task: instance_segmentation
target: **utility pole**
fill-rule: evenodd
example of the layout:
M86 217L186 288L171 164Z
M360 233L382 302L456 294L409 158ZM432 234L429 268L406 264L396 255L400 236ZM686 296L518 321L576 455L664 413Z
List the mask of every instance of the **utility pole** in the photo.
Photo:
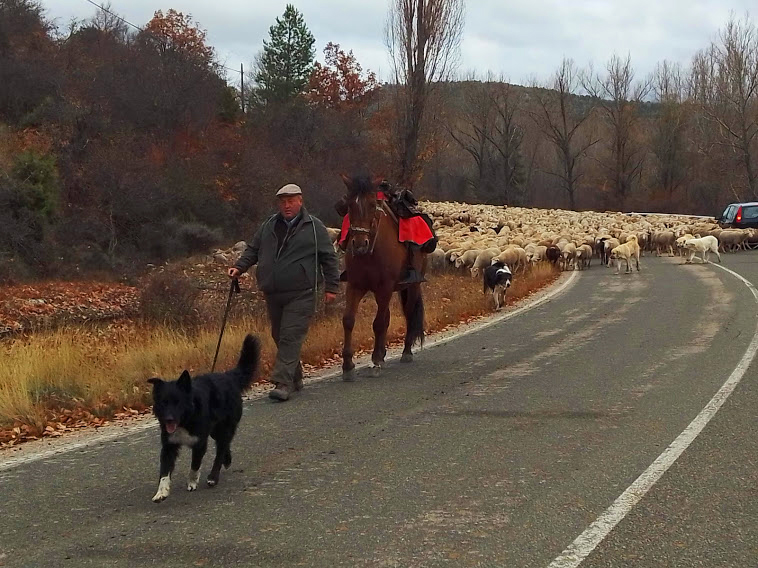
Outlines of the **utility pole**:
M241 108L244 115L245 113L245 104L244 81L244 75L243 62L240 65L240 78L241 76L240 84Z

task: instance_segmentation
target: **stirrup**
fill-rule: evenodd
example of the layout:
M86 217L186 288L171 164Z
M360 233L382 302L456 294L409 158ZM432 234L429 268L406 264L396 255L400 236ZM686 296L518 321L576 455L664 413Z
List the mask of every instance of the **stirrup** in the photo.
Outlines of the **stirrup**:
M398 285L402 285L427 282L423 275L413 268L410 268L404 278L398 282Z

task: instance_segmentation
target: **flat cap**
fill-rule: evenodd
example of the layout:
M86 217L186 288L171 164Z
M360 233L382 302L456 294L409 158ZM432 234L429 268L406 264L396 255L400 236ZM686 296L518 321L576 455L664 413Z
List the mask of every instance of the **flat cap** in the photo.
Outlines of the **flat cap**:
M278 190L276 194L277 197L283 196L302 195L302 191L300 187L295 184L287 184Z

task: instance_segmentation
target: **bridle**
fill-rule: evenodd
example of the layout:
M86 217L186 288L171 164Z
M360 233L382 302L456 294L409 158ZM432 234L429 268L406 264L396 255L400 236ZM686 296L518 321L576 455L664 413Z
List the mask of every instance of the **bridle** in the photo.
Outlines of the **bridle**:
M371 242L370 250L368 254L372 256L378 236L378 226L382 215L388 215L383 205L382 200L378 199L375 209L369 228L359 227L354 227L351 220L348 229L348 237L349 239L351 234L367 234ZM362 205L359 200L360 196L356 196L355 200L357 205L362 209Z

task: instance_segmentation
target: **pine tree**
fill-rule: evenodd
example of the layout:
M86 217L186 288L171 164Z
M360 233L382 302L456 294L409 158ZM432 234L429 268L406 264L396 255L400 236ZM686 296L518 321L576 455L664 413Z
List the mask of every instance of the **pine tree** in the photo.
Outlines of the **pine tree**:
M256 88L253 93L253 102L262 105L290 100L305 90L312 70L315 56L314 44L315 40L305 23L303 16L293 5L287 5L282 18L276 18L276 24L270 27L270 40L264 40L264 48L256 63L258 69L255 75Z

